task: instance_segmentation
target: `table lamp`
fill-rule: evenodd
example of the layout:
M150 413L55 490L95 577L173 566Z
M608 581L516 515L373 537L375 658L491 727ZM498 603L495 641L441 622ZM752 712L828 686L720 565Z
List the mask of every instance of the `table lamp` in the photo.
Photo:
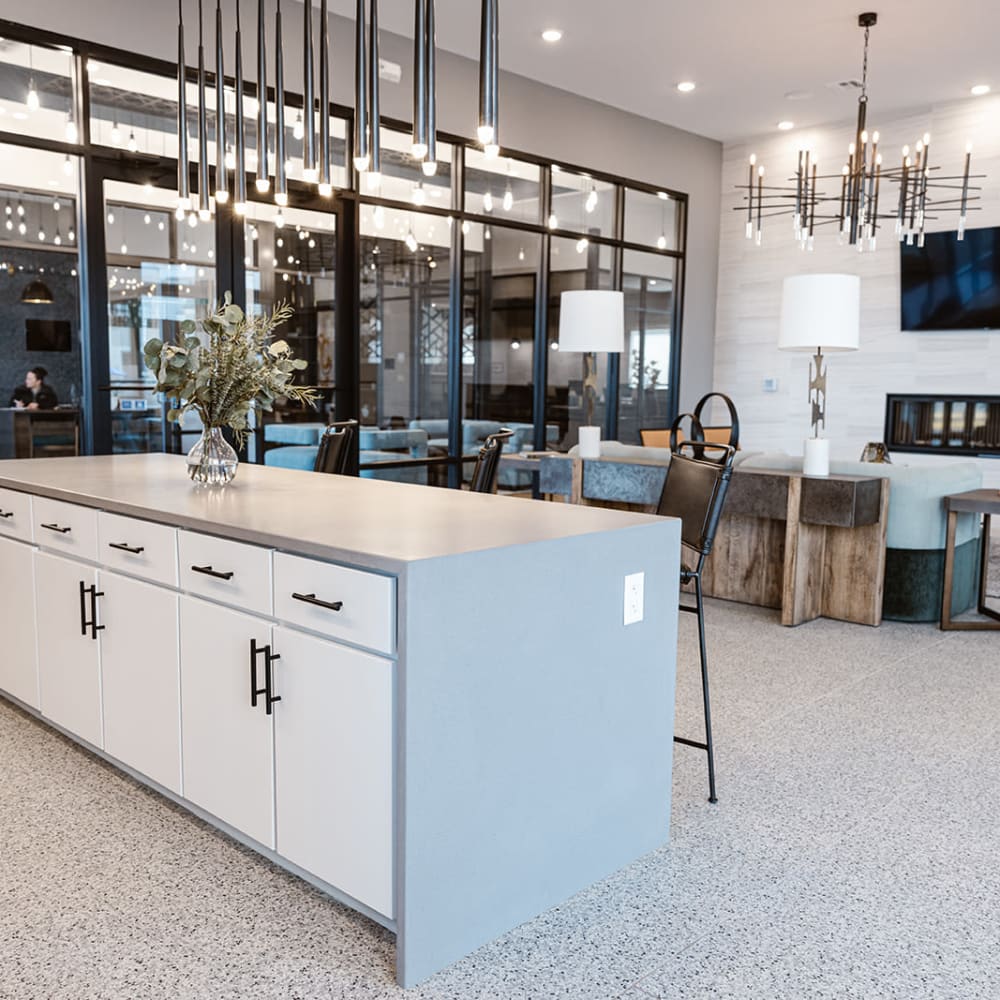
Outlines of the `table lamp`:
M838 274L807 274L789 277L784 280L778 346L780 350L815 352L810 367L809 396L813 437L805 441L803 471L805 475L824 476L829 475L829 440L819 436L820 423L826 430L827 373L824 365L823 352L853 351L859 349L860 307L860 278L854 275Z
M586 424L579 428L579 454L585 458L596 458L600 456L600 427L593 424L594 407L597 393L597 352L618 353L624 351L624 294L620 291L594 290L563 291L560 302L559 345L560 352L584 352L584 370L583 389L585 402Z

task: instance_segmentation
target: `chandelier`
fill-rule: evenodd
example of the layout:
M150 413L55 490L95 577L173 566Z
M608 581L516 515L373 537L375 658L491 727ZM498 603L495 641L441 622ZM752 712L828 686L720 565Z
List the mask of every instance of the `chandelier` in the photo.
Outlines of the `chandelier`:
M971 143L966 146L963 174L950 176L938 175L939 166L930 164L930 133L925 133L912 148L904 146L897 166L884 165L877 131L869 132L867 125L867 80L870 30L877 22L876 12L859 14L858 23L864 30L864 56L855 137L848 147L847 160L838 174L820 174L816 155L808 148L799 149L796 172L786 184L768 185L764 184L765 168L751 154L747 183L735 186L747 193L735 210L746 214L746 237L761 245L763 219L791 215L794 237L802 249L813 250L816 227L835 224L839 242L855 246L860 251L875 249L879 230L890 223L899 242L924 246L925 223L949 212L959 212L957 238L963 240L970 203L979 200L980 187L970 186L970 179L979 179L985 175L970 175ZM882 195L883 181L899 186L883 201ZM832 193L822 189L825 183L833 186Z

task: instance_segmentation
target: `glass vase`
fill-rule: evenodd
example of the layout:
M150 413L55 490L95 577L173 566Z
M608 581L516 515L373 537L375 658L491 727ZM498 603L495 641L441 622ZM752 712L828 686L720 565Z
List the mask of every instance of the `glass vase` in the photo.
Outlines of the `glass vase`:
M188 453L187 458L188 473L190 478L196 485L213 486L225 486L233 480L237 472L238 460L236 452L223 436L222 429L218 427L203 428L201 437Z

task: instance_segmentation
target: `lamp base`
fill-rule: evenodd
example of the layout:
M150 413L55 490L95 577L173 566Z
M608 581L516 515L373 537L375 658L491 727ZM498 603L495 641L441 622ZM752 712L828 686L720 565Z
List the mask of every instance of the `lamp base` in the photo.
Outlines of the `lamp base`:
M810 476L824 477L829 475L829 439L815 437L804 440L804 449L803 474Z
M599 458L601 453L600 447L601 435L601 426L584 425L579 427L579 455L581 458L592 459Z

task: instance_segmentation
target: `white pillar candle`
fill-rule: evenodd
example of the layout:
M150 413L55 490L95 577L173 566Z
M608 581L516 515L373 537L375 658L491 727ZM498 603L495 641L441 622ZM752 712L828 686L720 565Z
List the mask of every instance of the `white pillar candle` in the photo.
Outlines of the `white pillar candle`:
M804 453L803 474L811 476L829 476L829 440L824 438L809 438L805 440Z
M579 429L579 456L582 458L600 458L600 451L601 429L599 426L581 426Z

